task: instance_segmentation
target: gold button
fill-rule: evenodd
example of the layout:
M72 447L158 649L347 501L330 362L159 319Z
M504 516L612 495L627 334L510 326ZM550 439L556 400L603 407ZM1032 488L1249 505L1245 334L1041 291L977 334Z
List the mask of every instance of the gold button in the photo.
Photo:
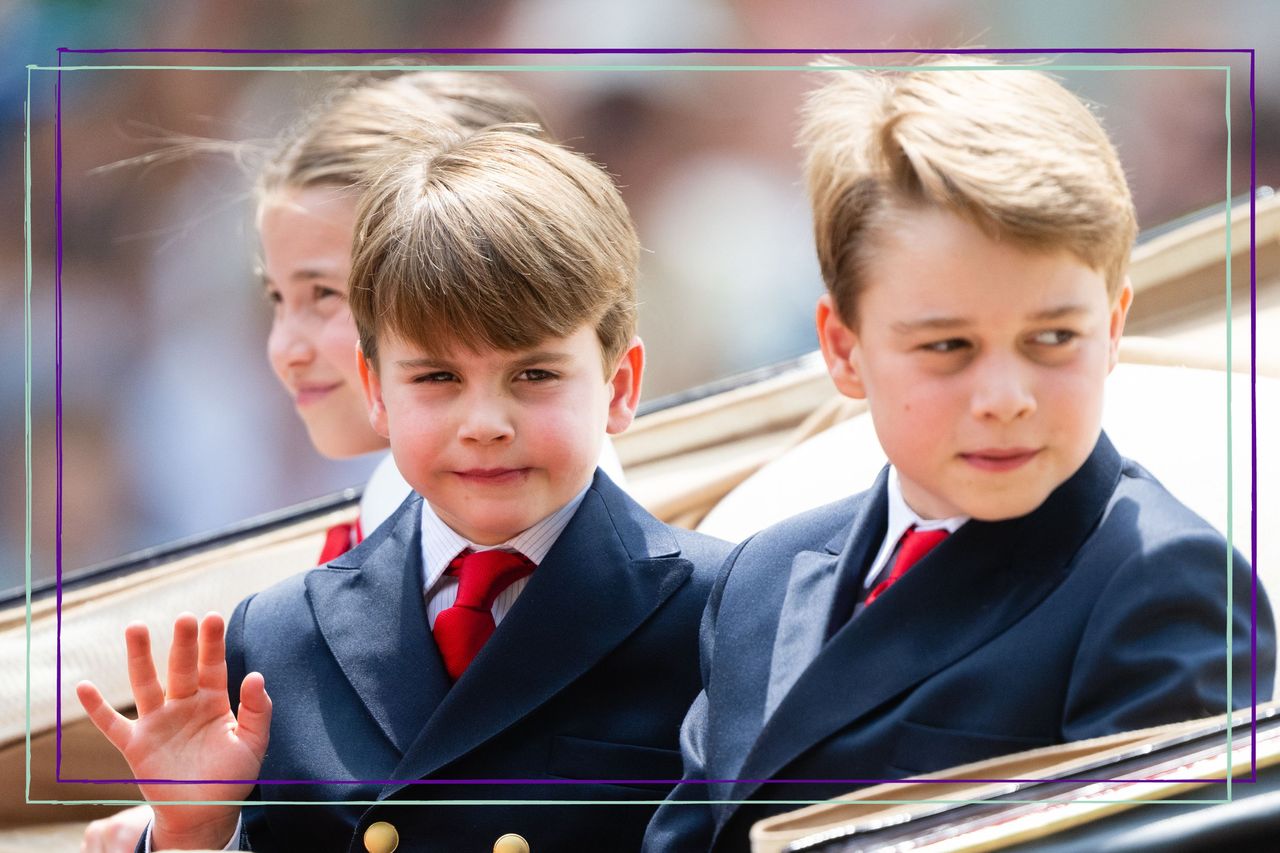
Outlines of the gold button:
M530 848L528 842L520 835L513 833L508 833L498 838L495 842L493 848L493 853L530 853Z
M398 846L398 832L391 823L380 821L372 824L367 828L363 836L363 843L368 853L392 853Z

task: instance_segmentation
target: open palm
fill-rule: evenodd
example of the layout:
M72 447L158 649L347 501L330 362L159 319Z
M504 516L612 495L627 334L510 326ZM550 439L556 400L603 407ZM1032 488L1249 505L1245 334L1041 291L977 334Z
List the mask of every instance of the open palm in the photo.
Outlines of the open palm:
M130 624L125 632L130 682L139 717L133 721L115 711L91 682L77 684L77 695L91 720L126 759L145 797L156 811L153 838L155 847L182 846L222 847L230 837L238 817L239 803L251 792L267 747L271 707L261 675L251 672L242 683L239 717L233 714L228 701L223 619L213 612L198 623L194 614L182 614L175 622L166 683L162 688L154 665L147 627L139 623ZM209 805L167 805L163 803L205 803ZM228 780L224 784L201 780Z

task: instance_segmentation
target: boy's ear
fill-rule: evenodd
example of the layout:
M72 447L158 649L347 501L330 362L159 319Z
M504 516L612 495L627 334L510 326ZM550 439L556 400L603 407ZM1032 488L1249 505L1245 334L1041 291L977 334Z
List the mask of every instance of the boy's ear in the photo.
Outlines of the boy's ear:
M816 315L817 333L820 347L829 373L837 389L843 395L856 399L866 398L865 389L855 360L859 349L859 335L846 324L836 308L830 294L824 294L818 301Z
M367 405L371 425L375 432L384 438L390 438L387 422L387 414L383 399L380 379L376 367L372 366L365 357L358 343L356 353L358 369Z
M619 359L613 375L609 381L612 391L606 427L608 434L617 434L626 430L634 419L639 402L645 358L643 342L636 335L630 341L626 350Z
M1110 345L1108 372L1115 367L1118 361L1118 353L1119 345L1124 329L1127 314L1133 299L1133 290L1130 278L1126 276L1111 309L1109 329Z

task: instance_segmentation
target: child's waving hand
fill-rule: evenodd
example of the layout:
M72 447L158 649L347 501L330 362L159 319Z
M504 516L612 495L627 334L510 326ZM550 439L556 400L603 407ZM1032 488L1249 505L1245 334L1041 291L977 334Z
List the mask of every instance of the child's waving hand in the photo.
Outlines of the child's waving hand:
M187 612L176 618L165 689L158 680L147 627L137 622L125 629L129 678L139 717L133 721L114 710L90 681L77 684L77 696L94 724L127 760L144 797L153 804L156 816L152 830L152 848L222 848L236 830L240 803L253 788L267 747L272 706L260 673L248 673L241 686L239 717L232 713L228 699L223 617L212 612L199 621ZM172 801L206 802L210 805L163 805ZM224 783L182 780L229 780Z

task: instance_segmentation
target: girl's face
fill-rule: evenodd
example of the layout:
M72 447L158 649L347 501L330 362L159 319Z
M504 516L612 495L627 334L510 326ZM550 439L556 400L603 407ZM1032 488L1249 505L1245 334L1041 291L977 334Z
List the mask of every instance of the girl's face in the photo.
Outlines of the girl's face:
M345 458L385 448L388 442L371 427L357 368L357 332L348 307L347 294L356 211L356 194L329 186L282 190L268 199L261 213L260 224L266 293L274 309L267 354L275 373L292 397L317 451L329 458Z

